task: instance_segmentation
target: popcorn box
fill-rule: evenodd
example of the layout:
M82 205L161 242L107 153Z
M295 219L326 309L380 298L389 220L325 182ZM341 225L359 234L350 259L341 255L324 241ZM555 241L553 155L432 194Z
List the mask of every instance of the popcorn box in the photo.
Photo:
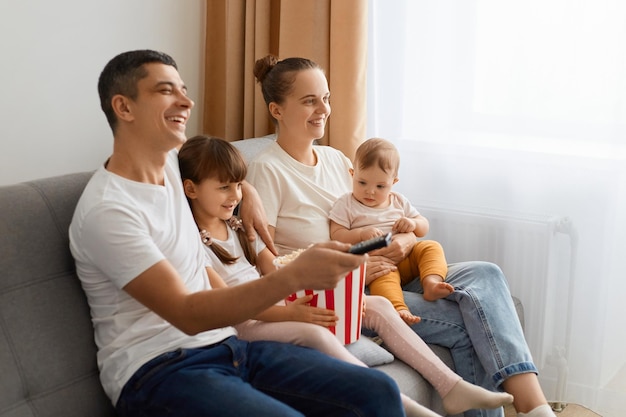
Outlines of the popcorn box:
M362 307L364 294L365 272L365 264L361 264L360 267L347 274L346 277L339 282L336 288L318 291L319 290L302 290L287 297L284 301L287 303L303 296L313 294L314 296L309 305L334 310L339 319L335 326L328 328L342 344L346 345L354 342L359 339L361 331Z

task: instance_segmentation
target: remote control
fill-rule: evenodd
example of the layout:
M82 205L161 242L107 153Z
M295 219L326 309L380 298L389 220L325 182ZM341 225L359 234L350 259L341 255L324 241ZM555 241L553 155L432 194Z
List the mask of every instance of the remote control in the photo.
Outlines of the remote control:
M354 254L363 254L371 251L377 249L388 246L391 241L391 237L392 233L390 232L385 235L380 236L360 242L351 246L348 252Z

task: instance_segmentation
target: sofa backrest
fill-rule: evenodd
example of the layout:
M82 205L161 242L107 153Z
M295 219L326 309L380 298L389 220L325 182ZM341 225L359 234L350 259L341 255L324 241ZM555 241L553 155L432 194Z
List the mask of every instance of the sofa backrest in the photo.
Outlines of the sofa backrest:
M88 304L75 271L74 262L69 249L68 229L77 201L92 173L86 172L48 178L14 185L0 187L0 417L104 417L115 416L115 412L100 383L96 360L96 349ZM236 143L246 158L251 158L276 138L272 135Z
M87 301L75 272L74 262L69 249L68 228L76 203L91 173L78 173L0 187L0 417L56 417L101 417L115 416L115 412L100 383L96 361L96 349Z

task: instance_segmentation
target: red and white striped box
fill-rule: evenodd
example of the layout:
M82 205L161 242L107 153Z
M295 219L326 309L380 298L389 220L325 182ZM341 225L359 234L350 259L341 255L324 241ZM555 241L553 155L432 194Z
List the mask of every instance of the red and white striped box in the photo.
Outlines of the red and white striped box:
M316 290L302 290L289 296L285 300L286 303L310 294L315 295L309 304L313 306L334 310L338 318L336 325L328 329L345 345L352 343L358 340L360 336L362 315L362 309L364 293L365 273L365 264L361 264L360 267L347 274L345 278L339 282L336 288L318 291Z

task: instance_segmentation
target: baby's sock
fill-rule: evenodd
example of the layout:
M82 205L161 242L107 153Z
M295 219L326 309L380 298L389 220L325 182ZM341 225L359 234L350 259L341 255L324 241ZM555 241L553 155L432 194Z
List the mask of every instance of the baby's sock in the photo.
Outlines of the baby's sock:
M405 412L407 417L442 417L442 416L427 408L421 405L409 397L401 393L401 397Z
M518 417L555 417L555 414L552 409L548 404L543 404L526 413L518 413Z
M478 386L469 383L463 380L459 380L450 391L448 394L443 397L443 407L447 414L458 414L471 409L492 409L513 403L513 396L507 393L493 392Z

